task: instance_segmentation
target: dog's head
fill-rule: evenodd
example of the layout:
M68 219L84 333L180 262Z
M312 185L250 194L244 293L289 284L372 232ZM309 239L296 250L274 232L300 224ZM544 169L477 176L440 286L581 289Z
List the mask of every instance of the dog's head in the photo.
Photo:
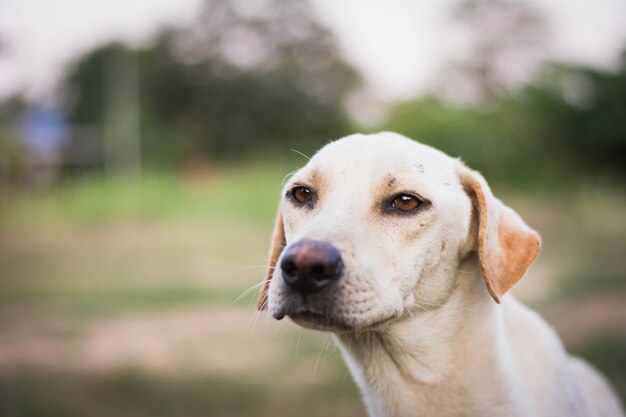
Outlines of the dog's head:
M487 289L496 302L518 281L539 252L541 239L516 214L494 197L481 175L465 167L461 162L434 149L393 133L381 133L372 135L353 135L328 144L288 181L283 191L271 246L269 270L257 308L266 308L279 320L286 315L302 326L333 331L368 329L400 317L416 303L431 304L446 298L455 285L450 278L461 260L475 253L478 257Z

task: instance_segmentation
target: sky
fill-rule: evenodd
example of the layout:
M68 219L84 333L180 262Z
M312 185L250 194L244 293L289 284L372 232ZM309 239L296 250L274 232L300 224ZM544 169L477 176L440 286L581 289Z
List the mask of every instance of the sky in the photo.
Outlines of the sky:
M99 45L115 39L137 45L145 44L163 26L185 26L200 9L202 0L0 0L0 38L6 41L0 45L0 99L22 90L29 98L42 99L49 97L63 71L82 54ZM458 0L310 0L319 19L335 33L344 56L363 73L367 95L382 100L394 100L411 97L427 90L438 73L460 53L459 33L449 19L449 12ZM547 58L570 61L610 68L617 60L618 54L626 44L626 0L527 0L544 13L550 26L549 40L542 47Z

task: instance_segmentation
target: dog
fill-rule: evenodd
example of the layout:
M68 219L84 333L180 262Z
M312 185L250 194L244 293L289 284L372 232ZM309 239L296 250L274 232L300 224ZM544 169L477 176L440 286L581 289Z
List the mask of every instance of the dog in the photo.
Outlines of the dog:
M384 132L370 135L351 135L324 146L305 166L294 174L284 187L271 243L268 269L257 308L267 309L278 321L286 316L303 327L332 332L372 417L459 416L542 417L625 416L614 390L596 370L580 359L568 355L555 332L541 318L506 292L519 280L540 252L541 238L516 213L494 197L485 179L459 161L437 150L394 133Z

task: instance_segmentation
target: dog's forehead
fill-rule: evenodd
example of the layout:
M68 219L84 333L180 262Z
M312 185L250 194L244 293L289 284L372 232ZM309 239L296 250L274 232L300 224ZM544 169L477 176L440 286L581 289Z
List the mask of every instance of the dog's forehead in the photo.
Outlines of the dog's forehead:
M328 177L341 177L343 181L378 182L387 181L409 177L418 178L424 181L451 181L456 175L456 167L458 161L435 149L397 134L384 132L370 135L352 135L330 143L320 150L301 171L299 175L312 178L314 182L321 181Z

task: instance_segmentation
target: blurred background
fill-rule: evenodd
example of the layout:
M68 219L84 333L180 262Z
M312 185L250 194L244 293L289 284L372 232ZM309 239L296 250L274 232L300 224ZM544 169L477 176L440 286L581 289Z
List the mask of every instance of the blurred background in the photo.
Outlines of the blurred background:
M584 357L605 373L626 398L626 4L621 0L518 0L400 0L383 2L372 0L89 0L0 0L0 416L365 416L358 393L329 336L255 314L256 285L262 278L270 232L283 178L326 142L354 132L396 131L434 146L482 171L497 195L516 210L544 237L543 253L514 292L555 326L570 351Z

